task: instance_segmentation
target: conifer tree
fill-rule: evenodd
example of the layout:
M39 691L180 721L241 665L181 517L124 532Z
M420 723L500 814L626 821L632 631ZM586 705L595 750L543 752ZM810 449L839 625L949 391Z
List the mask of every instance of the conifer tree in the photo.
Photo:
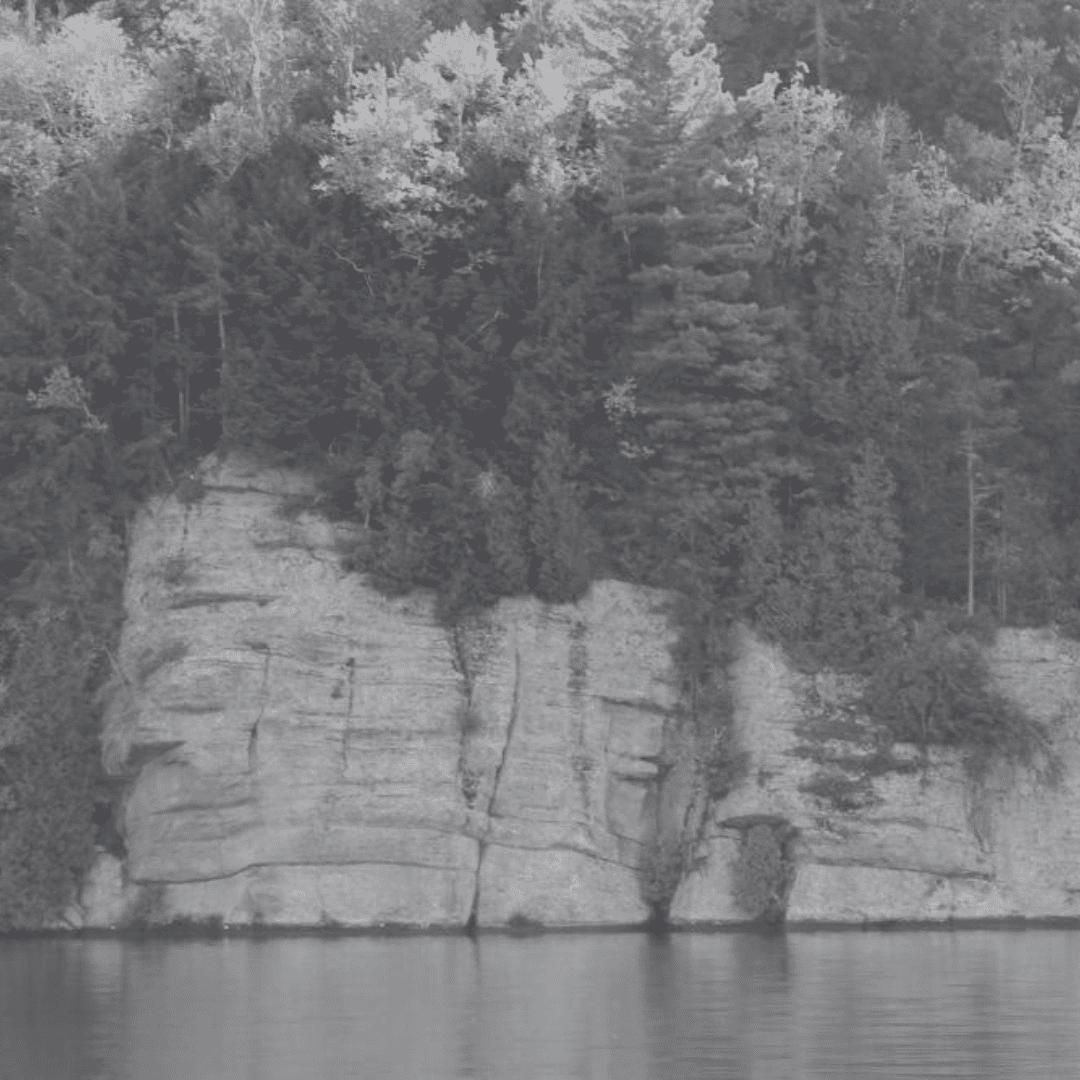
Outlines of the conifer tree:
M733 129L734 102L723 90L714 47L702 44L701 29L708 5L695 0L674 4L605 0L584 17L584 48L602 64L601 91L593 101L608 122L608 154L618 162L619 185L614 190L615 222L625 237L637 299L632 338L638 343L627 363L637 381L647 457L649 512L664 519L679 565L676 577L698 579L710 589L729 584L738 553L738 534L750 503L797 470L777 434L788 416L779 399L780 377L795 332L788 312L761 308L752 298L752 274L758 255L756 228L749 211L748 166L728 159L724 139Z

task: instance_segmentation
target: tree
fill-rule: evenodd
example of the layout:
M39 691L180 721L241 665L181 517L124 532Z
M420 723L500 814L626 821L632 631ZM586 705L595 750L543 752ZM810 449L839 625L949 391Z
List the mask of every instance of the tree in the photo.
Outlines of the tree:
M575 479L581 468L581 461L565 435L550 432L539 450L531 495L530 539L535 556L535 589L540 598L561 604L578 599L589 583L587 527Z
M303 17L309 21L310 33L328 57L336 78L338 101L348 103L353 78L357 72L368 72L380 67L393 76L404 61L418 55L432 28L417 5L396 0L336 0L332 3L312 3L306 6Z
M905 530L910 538L907 548L909 581L932 594L962 600L970 617L973 613L982 544L979 537L986 518L981 509L996 491L999 454L1016 431L1016 413L1002 403L1004 382L981 375L975 362L962 356L950 355L935 357L919 386L911 390L921 401L918 427L906 436L920 445L912 454L905 498Z
M201 314L210 314L215 320L220 352L223 357L227 348L224 319L228 309L227 296L229 287L225 272L229 262L229 252L237 227L235 207L225 192L216 189L197 200L195 206L188 211L186 223L180 226L183 243L191 259L195 272L200 279L199 283L178 295L178 301L191 306Z
M1017 159L1023 158L1030 136L1046 119L1050 109L1049 77L1056 55L1041 41L1023 40L1005 42L1001 52L1001 71L996 81L1003 98L1003 110L1013 137Z
M883 723L894 739L919 744L925 756L930 745L952 746L966 752L968 769L977 777L984 775L990 765L1002 758L1009 762L1039 768L1046 778L1052 778L1059 768L1052 757L1048 733L1043 725L1026 717L994 687L981 643L970 632L958 631L938 612L929 612L910 627L907 641L884 657L867 682L863 699L871 715Z
M617 3L613 0L583 10L578 31L584 52L596 69L589 106L602 118L602 147L609 165L613 222L623 235L636 297L627 374L636 379L644 445L655 453L638 461L646 479L641 510L660 521L668 538L664 560L668 574L709 596L732 586L737 571L739 530L750 502L797 472L778 434L788 415L779 402L779 382L795 331L788 312L760 308L749 294L757 252L755 226L750 214L748 165L731 161L723 152L725 123L733 130L734 102L723 90L713 48L701 44L705 4Z
M741 592L756 626L800 656L833 668L863 670L878 661L895 644L900 590L901 537L894 511L895 482L876 447L868 442L860 449L849 469L842 502L810 506L786 528L767 501L758 502L748 520L748 554L743 566Z
M380 215L408 258L422 263L437 241L461 237L464 219L477 203L459 190L464 174L460 153L467 108L481 98L494 99L500 92L503 74L491 33L484 37L463 29L439 34L428 41L419 60L406 62L393 78L380 69L354 79L354 97L347 112L337 114L334 122L335 152L322 160L327 177L318 185L321 191L357 194Z
M286 20L285 0L193 0L169 13L163 30L175 51L186 51L209 80L218 100L212 107L209 119L186 137L186 141L222 178L229 179L245 159L266 153L273 139L292 123L292 103L299 85L298 58L302 42Z
M34 202L54 183L108 145L115 146L131 132L149 92L151 84L130 54L129 45L118 24L87 13L66 18L55 31L40 38L0 27L0 176L7 179L17 194Z
M931 146L906 172L888 175L885 196L878 201L879 228L877 242L869 254L871 264L891 281L894 295L894 314L906 314L913 303L935 309L937 305L947 259L951 254L959 271L971 246L977 225L977 213L973 211L970 198L952 182L945 153Z
M759 162L755 186L758 217L765 226L779 262L791 265L813 261L813 254L806 251L815 234L808 220L809 207L816 206L819 212L833 208L836 192L836 172L849 122L840 99L835 93L805 85L806 65L799 66L787 86L779 89L779 77L773 74L739 100L742 111L755 114L754 150Z
M995 507L986 549L991 571L991 601L1002 624L1044 624L1065 612L1069 606L1064 594L1067 579L1065 545L1053 526L1048 513L1048 500L1045 493L1033 488L1030 479L1009 470L1001 472L995 494Z

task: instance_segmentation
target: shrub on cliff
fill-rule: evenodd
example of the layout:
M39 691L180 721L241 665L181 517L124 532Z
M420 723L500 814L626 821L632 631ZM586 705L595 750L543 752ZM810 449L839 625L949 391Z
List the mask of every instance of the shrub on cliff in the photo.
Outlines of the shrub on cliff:
M738 906L754 919L765 923L782 920L790 881L791 867L785 851L785 827L762 823L751 826L743 832L740 849L732 868L732 895Z
M895 739L920 745L925 752L930 745L954 747L966 751L969 767L980 775L998 759L1024 765L1039 765L1052 776L1057 772L1045 727L1025 716L1021 710L994 688L977 625L956 629L945 614L930 612L912 625L905 645L877 661L864 691L864 702L873 717L886 725Z
M672 620L678 628L678 636L672 649L672 656L680 681L680 697L694 724L699 761L706 792L711 800L720 801L745 777L750 754L740 749L734 728L734 705L731 692L729 670L734 658L735 646L731 621L724 616L720 607L701 594L679 593L671 610Z

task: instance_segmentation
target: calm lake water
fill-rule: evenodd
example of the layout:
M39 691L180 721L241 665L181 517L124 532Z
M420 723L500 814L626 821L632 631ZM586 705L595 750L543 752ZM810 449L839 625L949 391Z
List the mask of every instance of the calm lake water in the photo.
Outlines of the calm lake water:
M430 1078L670 1080L941 1077L1016 1080L1080 1077L1080 931L999 931L677 935L665 938L626 934L505 937L227 939L216 941L142 940L0 940L0 1075L6 1080L322 1080L426 1080Z

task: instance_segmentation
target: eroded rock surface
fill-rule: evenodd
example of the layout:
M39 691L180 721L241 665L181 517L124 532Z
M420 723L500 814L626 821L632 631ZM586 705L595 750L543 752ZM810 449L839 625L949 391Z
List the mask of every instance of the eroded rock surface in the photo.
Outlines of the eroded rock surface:
M598 583L579 605L552 607L531 599L504 600L488 618L449 632L434 619L430 595L387 600L340 566L349 531L301 509L310 489L302 475L231 458L205 465L196 502L158 499L143 511L133 530L119 663L127 682L116 684L107 715L103 754L109 772L130 778L121 825L128 849L121 900L94 876L83 898L91 925L219 919L228 924L466 927L538 922L547 925L636 924L649 917L636 870L655 829L659 755L674 694L668 680L668 629L659 594L615 583Z
M859 768L868 749L849 680L796 673L777 650L744 635L732 674L739 743L749 756L745 778L724 800L708 805L678 704L669 650L673 635L660 592L600 581L578 605L549 606L532 599L503 600L489 616L449 631L435 620L430 595L386 599L340 567L350 530L307 511L312 487L303 475L234 457L206 462L186 504L171 496L148 504L133 527L118 679L107 712L104 753L109 772L128 781L120 825L129 852L123 863L105 854L88 878L70 925L107 926L212 920L228 924L446 927L637 925L646 922L680 844L689 869L660 890L674 926L734 924L758 915L802 923L1080 915L1080 647L1043 631L1002 632L990 661L1003 689L1053 729L1064 776L1055 788L1025 770L1002 768L975 786L955 755L893 746L888 769ZM748 889L744 873L756 857L773 879Z
M915 747L896 746L891 750L896 766L869 777L858 766L859 755L872 752L856 737L860 718L852 708L853 684L833 675L804 676L790 669L780 651L745 637L734 675L740 743L751 753L747 781L712 810L706 835L697 850L696 868L684 878L671 908L671 921L678 926L740 922L747 916L733 900L733 868L747 824L766 817L788 823L796 835L791 851L793 877L785 905L788 924L1080 916L1080 647L1047 631L1013 630L1000 633L989 661L1002 690L1051 728L1064 775L1056 786L1023 768L999 767L982 784L972 781L957 753L933 751L925 762Z

